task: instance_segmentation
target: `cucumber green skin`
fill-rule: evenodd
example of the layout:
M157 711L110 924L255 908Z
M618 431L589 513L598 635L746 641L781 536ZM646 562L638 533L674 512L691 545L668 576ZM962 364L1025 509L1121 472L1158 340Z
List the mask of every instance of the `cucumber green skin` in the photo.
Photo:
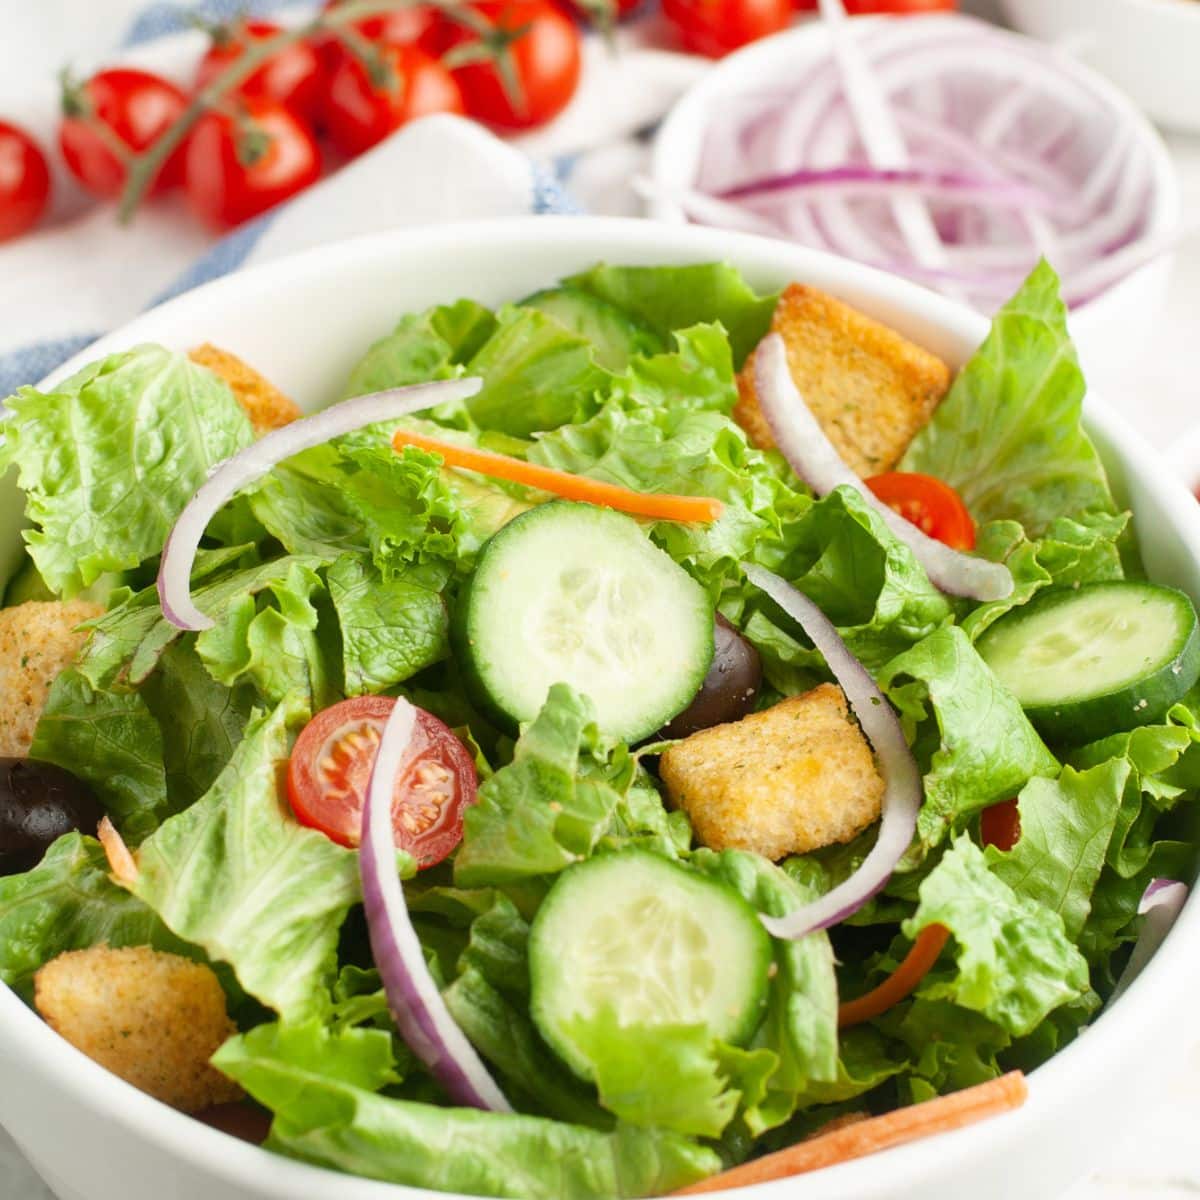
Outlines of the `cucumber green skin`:
M506 552L509 541L520 533L530 522L551 519L561 509L587 509L592 506L556 501L541 505L517 516L490 538L480 551L474 572L460 594L451 614L450 627L451 649L470 698L502 731L517 735L522 720L531 719L533 714L515 715L508 710L489 684L482 668L486 647L476 635L476 619L472 602L479 580L487 578L494 560ZM672 712L666 713L643 729L619 732L621 739L632 744L649 736L689 704L699 690L711 664L714 648L710 631L706 630L703 645L698 645L691 668L681 680L679 706Z
M544 934L549 917L560 904L569 903L579 877L599 866L611 867L613 859L646 860L664 871L664 882L670 872L682 877L689 890L709 889L715 901L743 911L752 967L750 974L759 983L735 1022L713 1034L729 1044L741 1046L747 1044L759 1027L766 1012L773 952L772 941L754 910L742 896L724 884L644 849L628 848L610 854L601 854L566 869L557 879L539 908L532 923L528 943L528 954L531 985L530 1014L543 1039L580 1078L591 1081L595 1076L592 1064L573 1042L563 1035L557 1020L559 1006L557 993L548 996L543 982L553 976L559 953L554 940Z
M1038 594L1029 603L1002 618L992 629L1009 622L1021 621L1048 608L1069 604L1082 593L1103 589L1134 587L1169 593L1190 610L1190 625L1177 653L1161 667L1129 685L1102 694L1075 699L1066 695L1058 703L1023 706L1026 716L1048 742L1064 745L1079 745L1156 722L1195 685L1200 676L1200 625L1190 598L1176 589L1137 581L1113 581L1072 588L1054 588ZM976 644L979 652L986 662L990 630Z
M596 363L613 372L623 372L633 356L660 354L666 348L657 333L614 304L574 288L562 287L537 292L520 302L521 307L534 308L593 344Z

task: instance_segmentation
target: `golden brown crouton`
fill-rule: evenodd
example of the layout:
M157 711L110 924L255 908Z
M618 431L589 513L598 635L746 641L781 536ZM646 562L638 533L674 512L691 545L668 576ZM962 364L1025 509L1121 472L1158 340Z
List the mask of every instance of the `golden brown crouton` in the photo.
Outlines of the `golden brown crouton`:
M262 375L236 356L209 343L205 343L189 352L189 358L194 362L209 369L225 381L250 420L256 434L260 435L288 424L303 415L297 405L281 392Z
M932 354L838 300L815 289L793 283L783 292L773 317L772 330L780 333L786 344L790 369L798 390L849 467L864 478L892 469L902 456L912 438L929 419L950 386L950 371L946 364ZM739 399L733 414L755 445L765 449L775 445L756 395L751 361L738 376Z
M103 945L60 955L41 968L35 976L35 1005L45 1021L76 1048L139 1089L182 1111L192 1112L241 1097L241 1090L209 1064L209 1059L236 1028L226 1012L225 997L217 977L208 966L143 946L115 949Z
M801 696L788 698L767 710L693 734L663 753L659 771L673 803L687 813L701 842L714 850L739 849L756 852L772 860L850 840L880 816L884 784L876 769L871 749L858 727L848 718L845 697L838 687L827 683Z
M63 669L73 662L88 635L75 629L77 625L103 613L103 606L84 600L67 601L30 601L0 610L0 757L22 757L28 754L36 727L53 681Z

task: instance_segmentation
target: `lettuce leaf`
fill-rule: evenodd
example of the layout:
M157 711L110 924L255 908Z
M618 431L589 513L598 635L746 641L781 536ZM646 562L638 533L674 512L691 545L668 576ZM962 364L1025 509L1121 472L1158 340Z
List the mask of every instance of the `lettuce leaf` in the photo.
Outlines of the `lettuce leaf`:
M1059 296L1059 279L1043 260L1015 296L995 315L988 338L958 375L930 422L915 436L898 469L931 474L956 488L978 523L1015 519L1032 537L1040 537L1055 518L1116 511L1101 459L1081 426L1081 415L1086 386L1067 327L1067 310Z
M224 382L180 353L149 344L99 360L46 394L27 387L8 399L0 430L0 468L16 463L32 527L23 533L32 559L51 591L70 597L97 580L103 573L131 569L158 555L177 516L213 467L252 441L251 426Z
M675 331L672 336L673 351L634 357L622 374L613 379L606 399L620 404L627 409L681 407L711 410L729 414L738 399L729 340L721 325L707 323Z

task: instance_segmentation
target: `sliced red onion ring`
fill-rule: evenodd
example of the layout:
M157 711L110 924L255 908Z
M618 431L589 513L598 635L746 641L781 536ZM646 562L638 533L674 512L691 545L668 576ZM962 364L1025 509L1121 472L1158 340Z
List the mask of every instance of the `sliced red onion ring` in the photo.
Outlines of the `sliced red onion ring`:
M372 771L363 811L360 868L367 925L374 959L381 976L391 1013L403 1038L456 1104L500 1112L513 1110L475 1050L449 1012L426 963L422 947L411 922L397 870L392 818L393 785L402 767L415 725L416 711L406 699L398 698L386 722Z
M850 652L833 625L811 600L779 576L754 564L742 563L746 577L799 624L826 661L874 751L885 786L878 840L854 875L814 902L783 917L762 917L763 924L773 936L793 941L813 931L833 926L856 912L884 887L913 839L923 793L920 771L903 734L900 721L866 669Z
M269 433L214 468L175 522L164 547L156 584L164 618L177 628L194 632L210 628L214 622L194 605L190 591L191 568L203 533L214 514L240 490L269 472L275 465L297 454L363 427L412 414L446 402L466 399L481 390L482 379L464 378L397 388L352 398Z
M1109 1000L1110 1005L1138 976L1166 938L1190 893L1188 887L1181 882L1157 877L1147 887L1139 903L1138 914L1144 918L1143 925L1126 967Z
M774 332L762 340L754 355L754 377L759 403L779 449L800 478L822 497L841 485L853 487L881 517L893 533L910 547L934 584L945 593L985 601L1003 599L1012 593L1014 583L1010 571L1003 565L957 551L929 537L873 495L860 478L847 467L797 390L788 365L785 343L780 335Z

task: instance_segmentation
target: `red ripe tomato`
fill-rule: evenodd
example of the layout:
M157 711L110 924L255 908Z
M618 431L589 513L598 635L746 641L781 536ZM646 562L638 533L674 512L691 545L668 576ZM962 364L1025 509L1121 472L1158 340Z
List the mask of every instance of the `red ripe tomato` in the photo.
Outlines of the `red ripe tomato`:
M424 43L425 38L432 30L436 21L436 14L433 8L418 5L403 6L365 18L353 23L350 28L361 37L371 42L398 45ZM340 47L335 37L328 40L328 51L336 58L341 58ZM342 6L347 0L325 0L324 11L329 12ZM337 65L331 61L330 66Z
M882 13L903 15L930 12L952 11L958 8L957 0L844 0L846 11L852 15L861 15Z
M33 227L41 216L47 204L50 190L50 177L45 157L36 142L19 127L0 121L0 242L16 237Z
M324 86L322 63L315 48L304 42L295 42L272 55L234 90L235 95L266 98L283 104L303 120L312 122L318 114ZM197 91L206 87L240 58L248 45L274 38L283 32L282 27L266 21L242 21L214 32L214 42L199 64L195 84Z
M114 140L126 146L131 155L145 150L184 112L187 102L183 92L173 84L153 74L136 69L118 68L98 72L80 87L68 89L63 98L64 117L59 128L60 148L69 169L87 190L106 199L118 197L126 179L126 164L110 144ZM180 146L167 160L148 191L152 196L179 184L183 177L184 146Z
M975 527L969 512L958 493L947 484L933 477L915 473L889 472L865 480L866 484L875 496L931 537L957 550L971 550L975 544Z
M331 76L325 102L324 123L330 138L341 152L350 156L360 154L409 121L425 115L442 112L463 113L463 100L459 88L449 71L436 60L415 46L380 45L375 48L383 78L372 79L372 68L348 55L341 59Z
M199 120L189 139L186 160L186 190L190 206L205 222L218 229L232 227L263 212L309 186L320 176L320 153L311 131L280 103L260 98L244 98L230 111L210 111Z
M469 8L493 29L489 36L460 24L443 23L442 50L449 52L451 60L468 47L476 48L493 37L497 42L522 30L509 47L517 79L519 96L509 97L494 59L471 62L455 68L454 75L460 85L468 114L496 129L511 131L536 127L553 119L570 102L578 85L581 67L581 41L577 25L546 0L479 0Z
M340 702L314 716L298 738L289 761L287 777L288 800L299 822L318 829L345 847L359 845L366 791L382 731L396 701L384 696L363 696ZM446 725L427 711L417 709L413 738L404 767L394 786L392 816L396 845L412 854L422 869L442 861L462 839L463 809L476 801L477 777L471 753Z
M663 0L662 12L672 26L681 45L687 50L717 59L749 43L784 29L791 22L792 0Z
M1021 829L1018 801L1014 798L1009 800L994 804L983 810L981 816L980 833L982 844L994 846L1001 851L1010 851L1020 839Z

